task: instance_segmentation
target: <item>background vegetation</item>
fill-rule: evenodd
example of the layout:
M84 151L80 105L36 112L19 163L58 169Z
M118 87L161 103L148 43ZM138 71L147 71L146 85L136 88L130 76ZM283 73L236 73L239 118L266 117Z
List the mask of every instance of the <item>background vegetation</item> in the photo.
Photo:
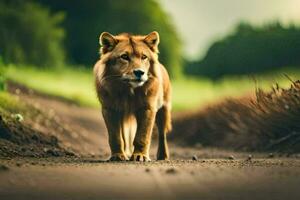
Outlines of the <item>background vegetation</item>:
M6 82L5 84L6 79L5 74L5 68L3 66L3 62L2 64L0 59L0 92L5 90L6 86L5 87Z
M215 79L230 74L247 74L264 72L284 68L288 66L300 66L300 58L299 54L300 50L300 27L293 25L287 26L285 27L278 22L260 26L254 26L247 23L240 23L235 29L232 34L230 34L223 39L215 42L211 45L206 54L203 58L193 62L187 62L185 70L187 74L207 76Z
M64 14L60 13L51 14L48 9L34 2L27 1L13 0L12 1L0 0L0 7L0 55L5 63L9 63L30 64L42 67L46 66L51 67L57 66L63 64L65 52L62 43L64 36L64 29L60 25L64 18Z
M260 89L256 89L256 99L252 99L246 98L238 100L234 99L230 99L213 106L208 107L201 112L193 113L189 115L175 120L173 132L170 136L174 140L182 144L195 145L211 146L244 151L256 151L283 152L290 154L300 151L300 126L298 122L300 114L300 81L291 81L289 89L284 89L277 85L274 86L271 91L265 92ZM182 133L184 133L184 137L181 137Z
M295 79L299 79L300 51L300 28L294 25L284 26L279 23L275 23L257 26L246 23L241 23L229 34L224 39L214 42L208 50L206 56L195 61L187 61L182 63L181 41L171 19L161 8L159 3L154 0L127 1L119 0L114 1L106 0L76 0L71 2L64 0L30 0L25 2L20 0L0 0L0 38L0 56L2 60L0 67L0 91L5 88L4 79L13 80L44 93L65 98L86 106L98 106L93 84L92 66L99 56L98 51L99 47L98 40L99 34L104 31L108 31L114 34L126 32L146 34L154 30L159 31L161 37L160 52L160 60L165 64L173 79L173 105L175 111L199 107L228 96L233 97L252 94L255 89L255 83L249 73L255 76L259 87L268 90L273 83L277 82L286 87L289 81L283 76L284 72Z
M69 60L73 64L78 64L86 66L90 68L99 57L98 53L99 49L98 39L101 32L106 31L116 34L127 32L135 34L147 34L155 30L159 32L161 37L160 52L160 60L166 66L173 77L180 75L181 59L181 42L169 16L162 10L157 1L151 0L141 0L137 1L133 0L116 0L112 1L108 0L88 0L90 1L80 0L72 1L72 7L69 1L53 0L37 0L40 4L50 8L53 13L64 12L66 15L63 25L66 31L65 45Z
M153 0L146 0L136 1L132 0L126 1L93 0L89 1L79 0L73 1L71 7L69 1L51 0L35 0L25 2L20 0L0 0L0 37L3 38L0 42L0 54L3 58L5 63L22 63L34 65L41 67L45 66L54 67L61 65L64 61L75 66L81 65L86 67L91 68L99 56L99 36L101 32L108 31L114 34L125 32L129 32L135 34L147 34L154 30L159 31L161 39L160 49L160 53L161 62L166 65L173 77L181 75L181 43L177 33L168 15L162 10L157 2Z
M300 70L291 69L283 71L281 70L262 74L255 75L256 84L250 76L226 76L221 79L214 81L208 78L190 77L183 77L172 81L173 93L173 98L172 102L174 111L179 111L203 107L211 103L211 102L220 101L227 97L238 97L242 95L250 96L254 94L256 86L268 91L269 91L274 83L278 83L284 88L289 87L290 81L282 74L287 74L294 80L300 79ZM94 88L94 82L92 72L90 69L76 67L76 71L71 67L41 69L37 67L13 65L12 64L7 66L0 66L0 68L5 69L6 73L5 77L16 82L38 91L44 93L54 96L61 97L74 102L80 105L92 107L99 107L99 105Z

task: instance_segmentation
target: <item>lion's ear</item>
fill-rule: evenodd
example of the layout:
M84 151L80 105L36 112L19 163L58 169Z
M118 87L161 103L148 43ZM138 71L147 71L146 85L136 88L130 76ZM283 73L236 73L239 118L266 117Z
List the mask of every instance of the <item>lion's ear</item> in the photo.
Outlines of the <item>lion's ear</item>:
M115 37L109 33L108 32L104 32L100 35L99 40L99 42L101 46L101 53L103 54L113 50L117 43L118 43L117 39L115 39Z
M154 31L150 33L146 36L145 35L144 41L149 47L151 50L157 53L158 52L159 36L158 32Z

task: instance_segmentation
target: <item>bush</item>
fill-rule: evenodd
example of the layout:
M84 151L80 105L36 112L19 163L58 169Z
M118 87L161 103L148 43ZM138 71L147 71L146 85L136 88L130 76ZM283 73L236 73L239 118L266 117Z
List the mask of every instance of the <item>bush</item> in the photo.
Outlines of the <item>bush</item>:
M36 3L27 1L11 0L13 1L0 1L0 46L0 55L2 56L5 63L20 63L31 64L39 66L54 66L62 64L64 60L64 53L62 45L62 41L64 37L64 30L58 26L63 21L64 15L61 13L51 15L48 10Z

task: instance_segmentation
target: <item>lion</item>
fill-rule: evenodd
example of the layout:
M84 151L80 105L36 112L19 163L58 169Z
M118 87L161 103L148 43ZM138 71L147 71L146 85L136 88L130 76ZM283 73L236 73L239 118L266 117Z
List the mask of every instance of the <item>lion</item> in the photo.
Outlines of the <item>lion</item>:
M156 123L158 130L158 141L157 160L169 160L169 152L167 142L167 134L171 129L171 85L168 73L164 66L158 60L159 33L155 31L145 36L139 35L133 35L126 33L120 34L115 36L107 32L103 32L100 36L99 40L100 46L100 58L94 66L94 72L96 87L98 98L102 106L102 113L108 133L111 152L110 161L125 161L130 159L132 161L151 161L149 154L153 128Z

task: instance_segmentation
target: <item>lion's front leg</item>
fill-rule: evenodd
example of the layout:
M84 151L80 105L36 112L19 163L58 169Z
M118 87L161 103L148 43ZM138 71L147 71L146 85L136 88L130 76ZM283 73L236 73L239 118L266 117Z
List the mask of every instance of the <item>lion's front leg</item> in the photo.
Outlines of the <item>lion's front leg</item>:
M142 109L136 112L137 126L137 130L136 135L134 141L134 152L130 160L135 161L150 161L149 152L151 140L152 131L155 119L155 111L151 109Z
M109 143L111 151L111 156L109 160L112 161L124 161L128 160L128 159L124 151L124 142L122 138L122 133L121 126L123 118L123 114L122 112L111 109L103 108L102 111L103 116L105 121L109 136Z

